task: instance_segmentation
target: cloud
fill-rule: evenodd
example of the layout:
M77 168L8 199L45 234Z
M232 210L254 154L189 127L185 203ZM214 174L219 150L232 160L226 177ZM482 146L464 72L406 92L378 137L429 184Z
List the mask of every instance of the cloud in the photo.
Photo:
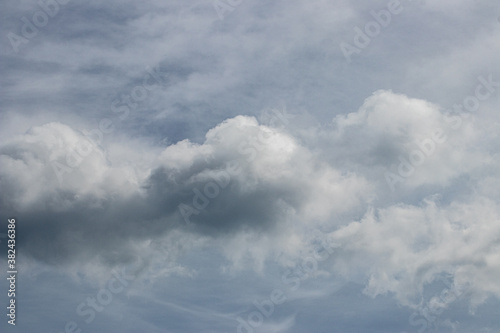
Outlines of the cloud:
M139 2L110 0L105 2L67 3L16 53L7 37L12 32L22 36L23 17L31 20L42 4L32 0L3 4L3 19L0 23L5 47L0 48L2 95L0 143L0 218L17 217L19 260L23 263L21 304L36 304L37 309L45 309L42 301L65 295L49 309L20 314L20 330L64 331L59 322L75 316L75 308L120 266L141 261L147 270L127 292L127 301L118 296L88 331L133 331L142 324L154 331L235 331L237 314L250 314L254 299L265 299L274 288L292 289L282 281L282 271L297 273L321 243L330 241L334 250L312 273L264 325L270 330L299 331L409 331L407 313L427 308L444 309L440 329L467 332L498 325L493 309L498 308L498 291L493 276L498 276L497 239L499 188L497 88L475 108L473 104L480 76L498 82L497 63L499 47L498 6L494 1L401 1L402 9L348 64L338 44L352 41L355 27L364 27L389 1L360 2L315 0L310 2L291 0L268 3L243 1L220 19L212 1L171 2L154 0ZM293 114L282 127L258 114L279 106ZM110 120L114 130L100 137L85 131ZM190 311L171 312L165 302L187 310L197 309L199 321L191 325ZM453 301L439 293L443 283L460 297ZM145 95L138 96L144 81L151 84ZM467 316L465 304L480 315ZM147 293L160 303L148 304ZM84 331L86 322L73 317ZM155 68L157 81L148 77ZM374 299L358 296L362 290Z
M291 224L311 223L304 221L324 220L335 212L343 212L360 205L371 188L363 178L352 174L344 174L332 168L280 129L259 125L254 118L240 116L226 121L209 131L203 144L197 144L184 140L168 147L147 167L148 173L119 159L111 160L108 152L83 134L65 125L54 123L32 128L29 132L12 140L1 148L2 184L9 191L1 198L8 210L25 217L26 253L48 262L82 259L90 260L100 253L103 260L113 262L127 259L133 252L133 244L137 241L161 238L175 229L211 236L225 235L240 231L265 232Z
M477 198L469 202L455 202L448 205L440 204L438 200L426 200L422 206L404 205L395 205L382 209L370 210L360 221L352 223L330 234L331 239L340 244L338 256L334 264L334 270L359 279L359 273L369 280L364 292L373 297L391 292L402 304L416 308L421 304L424 289L445 275L450 275L456 288L461 288L467 292L473 306L484 302L490 294L498 297L500 290L494 279L500 268L500 262L497 254L500 244L497 231L500 227L497 203L486 198Z
M481 137L474 121L474 115L450 114L433 104L388 91L377 91L365 101L357 112L335 117L332 124L305 140L294 137L294 122L289 129L261 125L252 117L240 116L226 120L207 132L203 143L199 144L184 139L161 150L156 147L141 146L146 151L158 151L157 157L143 159L131 150L132 144L114 142L108 146L98 145L83 133L59 123L51 123L33 128L2 146L0 182L10 195L2 194L2 204L22 218L23 252L38 261L70 267L92 262L112 266L132 261L138 253L166 268L150 275L152 279L172 274L189 274L189 268L175 263L181 254L213 241L230 263L224 270L233 273L251 267L262 274L269 259L277 260L285 267L298 258L308 255L318 239L317 228L328 230L325 236L339 247L330 261L330 269L350 280L366 283L365 293L374 297L390 293L403 305L416 308L425 289L444 274L452 276L455 285L469 285L468 297L474 307L500 292L494 281L500 266L497 256L498 211L496 206L497 194L484 181L482 164L496 165L486 152L471 149ZM418 204L376 199L375 193L389 192L384 176L401 155L409 159L408 152L423 147L420 143L433 137L438 129L447 141L435 142L434 151L401 186L415 188L430 185L436 186L422 192ZM477 184L462 184L461 194L474 185L475 193L455 198L447 191L463 173L479 178ZM308 145L326 139L332 142L319 151L310 149ZM490 183L498 178L498 173L489 172ZM351 219L360 213L365 216L358 220Z
M374 180L382 180L381 187L396 189L415 189L425 185L440 186L448 186L461 175L466 174L491 160L486 150L477 149L477 143L481 138L481 129L473 124L477 121L475 114L444 109L426 101L387 91L377 91L365 101L358 111L344 115L336 116L333 121L333 130L328 130L324 135L324 145L331 145L331 163L339 168L355 170Z
M155 158L142 159L127 148L127 143L114 143L107 148L92 141L90 137L63 124L55 123L34 127L1 147L1 183L7 194L2 195L2 204L23 218L24 253L41 262L67 265L98 260L102 266L130 262L139 252L154 259L162 253L169 254L160 261L170 269L159 271L155 275L184 274L190 270L174 264L179 255L212 239L231 264L223 269L232 273L250 267L262 273L267 260L273 259L285 266L310 252L318 239L317 228L327 229L327 237L341 248L331 261L333 270L350 279L366 282L365 293L374 296L392 293L404 305L415 307L424 289L443 274L452 274L455 284L471 284L471 304L481 304L488 295L500 293L493 280L500 266L495 254L498 249L498 212L491 188L479 177L475 193L455 198L446 193L457 177L463 174L474 175L485 162L494 165L486 152L471 149L480 136L472 115L450 114L433 104L389 91L377 91L365 101L357 112L335 117L331 126L317 132L315 139L299 140L293 135L295 123L290 123L290 129L261 125L254 117L238 116L224 121L206 133L204 142L200 144L185 139L160 150L155 147L142 146L145 151L159 151ZM419 204L377 199L376 193L389 193L384 175L400 157L416 149L425 150L421 143L434 138L437 130L446 140L435 142L432 152L402 186L413 188L434 185L421 193ZM332 142L321 151L309 149L308 144L326 139ZM498 175L492 172L489 177L496 180ZM352 220L359 214L364 215L360 220Z

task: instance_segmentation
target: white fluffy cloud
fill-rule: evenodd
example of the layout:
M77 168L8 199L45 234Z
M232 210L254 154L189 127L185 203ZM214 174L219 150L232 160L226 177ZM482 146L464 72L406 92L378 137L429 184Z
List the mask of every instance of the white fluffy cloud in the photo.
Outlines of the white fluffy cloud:
M68 261L84 252L90 260L103 249L103 239L108 241L106 247L120 247L125 257L100 255L103 262L119 262L146 244L163 244L161 240L177 229L189 239L189 234L223 238L218 246L237 270L249 264L261 273L267 260L273 258L285 264L310 252L319 228L328 230L327 237L341 247L332 263L333 270L351 278L367 281L366 292L373 296L393 292L402 304L414 307L425 286L443 274L453 274L456 283L470 283L474 305L483 301L488 294L500 294L494 279L500 268L498 253L499 213L496 206L497 196L477 173L477 168L485 164L496 165L486 152L473 149L481 132L475 126L474 115L450 114L431 103L386 91L377 91L354 113L335 117L332 127L317 132L315 140L331 140L330 147L313 151L284 128L260 125L254 117L239 116L225 121L207 132L205 141L199 144L184 140L167 147L146 165L132 152L124 164L128 144L113 144L113 154L66 125L52 123L37 127L3 145L1 151L1 180L9 195L3 195L2 200L11 211L34 218L27 225L50 219L51 232L55 234L54 249L76 248L64 255ZM390 190L384 176L387 172L396 172L400 157L411 160L410 152L419 150L425 159L401 185L415 189L423 185L439 185L421 193L418 204L400 203L375 197ZM446 194L454 179L463 174L477 178L477 183L462 185L475 187L475 192L456 199ZM51 262L51 254L40 250L44 243L33 241L26 251L36 258ZM84 239L71 245L62 235L77 233ZM99 240L90 242L85 240L99 224ZM497 174L491 172L488 183L498 180ZM364 217L358 221L349 218L363 212ZM88 210L96 214L92 221L88 220ZM27 232L27 239L43 235ZM445 203L440 203L439 195L445 195ZM432 146L421 145L434 139ZM71 214L73 221L67 221L67 214Z
M380 178L387 188L398 189L414 189L424 185L448 185L456 178L490 162L489 152L477 149L478 141L482 139L482 129L475 125L477 115L443 109L428 102L387 91L377 91L367 99L357 112L336 116L333 122L334 130L324 136L332 144L333 163L346 169L353 168L358 169L364 174L370 174L372 178Z
M446 205L430 199L418 206L408 205L395 205L381 209L371 210L358 222L354 222L328 235L336 242L340 244L338 256L333 268L349 276L362 274L368 281L365 292L370 295L375 296L393 292L401 303L416 308L421 302L424 288L444 275L452 275L456 288L465 288L474 305L481 303L490 295L500 296L500 290L495 278L500 270L498 251L500 246L498 235L500 230L500 218L497 203L486 198L477 198L470 202L458 202Z

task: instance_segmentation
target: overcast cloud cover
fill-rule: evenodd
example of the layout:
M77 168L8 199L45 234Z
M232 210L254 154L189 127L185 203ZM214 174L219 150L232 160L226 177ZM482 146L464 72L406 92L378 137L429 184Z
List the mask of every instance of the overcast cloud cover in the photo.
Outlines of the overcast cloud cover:
M308 1L282 0L268 2L248 0L132 1L21 0L1 2L0 206L2 254L0 304L7 307L7 218L16 217L18 281L16 326L9 325L4 313L1 332L251 332L482 333L500 332L500 69L500 8L495 0Z

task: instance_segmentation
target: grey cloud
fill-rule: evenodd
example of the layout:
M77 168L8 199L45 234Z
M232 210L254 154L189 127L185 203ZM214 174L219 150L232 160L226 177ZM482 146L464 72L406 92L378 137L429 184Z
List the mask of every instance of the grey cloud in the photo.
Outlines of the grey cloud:
M112 253L123 250L123 258L131 255L127 248L129 242L161 237L176 228L205 235L216 236L246 230L261 232L275 228L296 214L307 216L327 216L330 211L341 210L354 205L363 198L362 190L367 186L360 177L337 175L333 169L317 166L313 156L284 132L260 125L253 118L237 117L223 123L209 132L205 144L199 145L184 141L168 147L162 152L156 165L149 166L151 175L139 179L118 161L109 161L105 151L91 143L81 134L64 125L52 123L33 130L2 148L2 185L10 194L2 196L2 202L14 213L24 217L22 232L27 252L38 259L53 262L90 259L98 253ZM354 186L343 190L345 196L339 204L321 207L321 203L336 192L335 186ZM16 175L28 171L32 177L22 182L15 182ZM315 168L318 179L311 179L309 175ZM333 188L323 187L328 184L336 184ZM194 213L184 214L186 208ZM91 146L85 148L85 142Z

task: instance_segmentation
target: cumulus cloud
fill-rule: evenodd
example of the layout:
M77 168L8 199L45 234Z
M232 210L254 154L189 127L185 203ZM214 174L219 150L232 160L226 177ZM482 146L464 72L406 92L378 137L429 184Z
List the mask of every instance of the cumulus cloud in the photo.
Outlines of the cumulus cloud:
M128 156L126 143L107 148L93 141L91 137L58 122L35 127L1 146L1 183L3 188L2 203L9 211L23 216L23 251L36 260L48 263L97 262L114 265L131 261L138 251L153 258L161 253L169 253L162 261L168 269L157 271L158 276L190 271L174 264L178 255L190 248L202 246L207 239L218 240L218 246L231 264L226 269L237 271L249 266L262 273L266 261L272 258L287 266L297 258L310 254L318 236L317 229L327 230L326 237L340 249L331 261L331 268L345 277L366 283L365 293L374 296L391 293L404 305L416 307L424 289L443 274L452 275L456 285L469 285L472 304L481 304L490 294L500 294L494 279L500 268L498 257L498 194L480 177L461 191L474 187L475 193L456 198L445 196L459 175L475 176L479 166L498 164L484 151L472 149L481 136L474 123L474 115L450 112L428 102L387 91L377 91L364 102L357 112L335 117L332 124L316 132L316 137L298 138L285 128L262 125L253 117L239 116L226 120L207 132L203 144L182 140L165 148L154 158L142 160L131 152ZM402 186L416 188L431 184L416 198L419 204L376 198L381 193L389 193L386 174L392 172L397 175L397 167L402 158L413 163L412 151L418 151L423 160L411 175L398 175L405 178ZM310 149L308 145L327 139L331 143L319 151ZM490 171L489 182L498 180L498 174ZM365 215L357 221L352 217ZM142 147L154 151L155 147Z
M477 150L477 143L482 137L480 126L475 126L476 118L474 114L445 109L426 101L387 91L377 91L365 101L358 111L335 117L332 124L333 130L329 130L324 136L331 147L332 164L345 169L351 168L373 179L381 180L381 186L392 189L414 189L424 185L445 186L450 184L454 179L475 169L490 161L489 153L485 150Z
M197 144L184 140L168 147L149 166L147 175L118 160L112 161L105 150L83 134L65 125L53 123L33 128L2 147L2 185L10 191L1 198L9 210L30 217L24 222L27 252L41 260L54 261L52 253L58 253L56 257L70 260L87 255L89 259L106 249L123 249L122 256L132 253L130 244L137 240L160 238L174 229L214 236L245 230L256 232L269 231L300 219L302 223L326 218L335 212L344 212L361 204L371 189L364 177L339 172L322 161L282 130L261 125L253 118L240 116L224 122L208 132L204 144ZM31 175L15 182L24 173ZM47 247L49 237L53 239Z
M500 267L497 253L500 245L498 234L500 226L497 203L486 198L477 198L469 202L456 202L447 205L431 199L427 200L420 206L408 205L395 205L382 209L370 210L360 221L354 222L328 235L336 242L340 244L338 256L334 264L335 269L347 275L358 278L360 273L368 280L365 292L373 297L392 292L402 304L417 308L422 301L424 289L443 276L452 276L456 288L465 288L474 306L481 303L490 295L499 296L499 289L494 277L498 274Z

